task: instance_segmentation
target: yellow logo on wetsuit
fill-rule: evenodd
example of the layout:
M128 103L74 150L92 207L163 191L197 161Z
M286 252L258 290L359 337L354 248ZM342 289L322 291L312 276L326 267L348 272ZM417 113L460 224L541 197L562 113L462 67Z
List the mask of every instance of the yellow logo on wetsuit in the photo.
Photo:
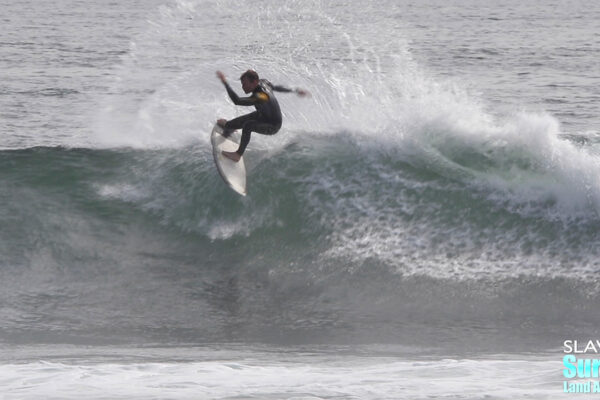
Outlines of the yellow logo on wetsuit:
M262 92L258 92L257 94L256 92L256 96L260 101L265 102L269 101L269 97L266 93Z

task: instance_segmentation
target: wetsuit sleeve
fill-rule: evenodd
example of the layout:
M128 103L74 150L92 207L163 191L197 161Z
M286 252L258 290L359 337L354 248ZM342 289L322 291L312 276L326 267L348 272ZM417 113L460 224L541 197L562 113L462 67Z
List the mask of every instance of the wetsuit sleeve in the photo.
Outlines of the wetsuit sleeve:
M226 81L224 84L226 88L228 94L231 99L235 105L246 106L255 106L255 105L268 100L268 95L266 99L265 99L260 96L253 95L249 97L245 97L241 98L237 95L229 85Z
M284 86L278 85L271 85L273 91L282 92L293 92L294 90Z

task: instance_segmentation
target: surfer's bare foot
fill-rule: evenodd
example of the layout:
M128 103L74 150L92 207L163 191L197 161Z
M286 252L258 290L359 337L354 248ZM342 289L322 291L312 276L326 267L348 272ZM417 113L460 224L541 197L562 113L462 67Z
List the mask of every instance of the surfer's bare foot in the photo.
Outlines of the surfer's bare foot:
M235 162L237 162L240 160L241 156L236 152L234 152L222 151L223 156Z

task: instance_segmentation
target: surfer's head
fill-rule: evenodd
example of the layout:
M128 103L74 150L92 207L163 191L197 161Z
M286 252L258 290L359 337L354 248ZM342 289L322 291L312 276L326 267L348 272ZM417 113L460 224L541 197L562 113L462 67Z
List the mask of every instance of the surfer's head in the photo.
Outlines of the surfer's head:
M249 93L253 91L257 86L259 82L259 77L256 71L249 69L240 76L240 80L242 85L242 89L243 89L245 93Z

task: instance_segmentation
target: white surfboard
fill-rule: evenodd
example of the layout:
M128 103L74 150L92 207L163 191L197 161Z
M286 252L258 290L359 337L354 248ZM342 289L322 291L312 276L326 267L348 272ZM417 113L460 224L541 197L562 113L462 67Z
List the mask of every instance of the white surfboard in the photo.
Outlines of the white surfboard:
M225 138L222 134L223 130L219 125L215 124L211 134L211 141L213 148L213 154L215 163L218 171L223 179L231 188L242 196L246 196L246 172L243 158L242 156L238 162L235 162L222 155L222 151L228 151L233 152L237 150L240 145L229 138Z

